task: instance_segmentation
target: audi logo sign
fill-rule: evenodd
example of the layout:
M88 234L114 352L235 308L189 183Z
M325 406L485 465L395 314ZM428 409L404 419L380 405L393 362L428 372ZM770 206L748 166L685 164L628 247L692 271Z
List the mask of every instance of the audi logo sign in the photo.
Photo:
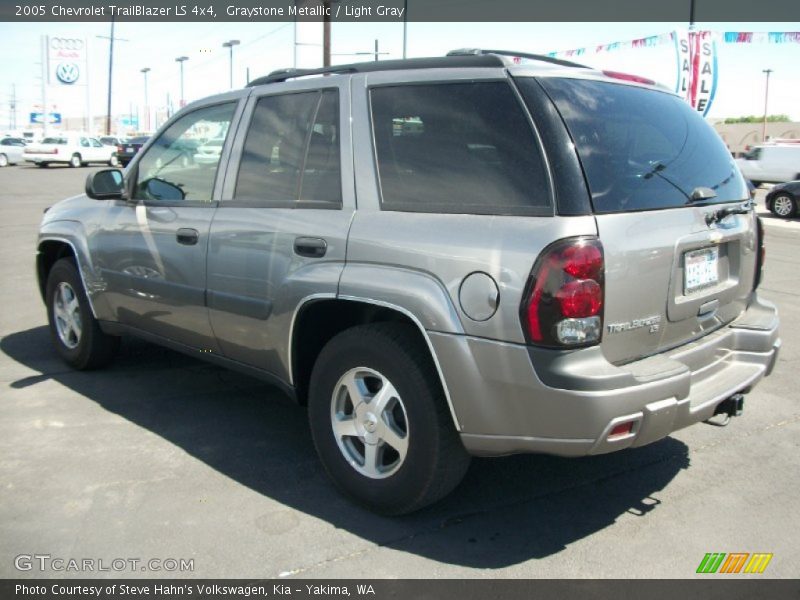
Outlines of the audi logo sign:
M84 41L80 39L60 38L56 37L50 39L50 48L54 50L66 50L79 51L84 49Z

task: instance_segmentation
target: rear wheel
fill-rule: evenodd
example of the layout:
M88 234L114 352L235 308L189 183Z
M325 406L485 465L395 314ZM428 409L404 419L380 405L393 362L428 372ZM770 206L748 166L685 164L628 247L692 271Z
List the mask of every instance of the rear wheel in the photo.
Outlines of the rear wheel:
M36 163L39 168L47 168L49 163L41 162L40 163Z
M8 166L9 162L7 156L4 154L0 154L0 168Z
M57 261L48 275L46 293L46 303L52 342L61 357L68 365L80 370L95 369L106 365L112 361L119 346L119 338L105 334L100 328L92 313L77 267L72 259L66 258Z
M338 334L323 349L314 367L309 388L309 417L314 443L325 469L340 489L351 498L377 512L390 515L403 514L417 510L442 498L460 482L468 467L470 460L454 427L437 374L425 346L410 326L394 323L380 323L355 327Z
M77 168L82 166L82 162L81 155L77 153L72 155L70 159L69 165L73 168Z
M776 215L783 218L788 218L794 216L797 210L797 204L795 200L791 195L782 193L775 196L771 203L771 211Z

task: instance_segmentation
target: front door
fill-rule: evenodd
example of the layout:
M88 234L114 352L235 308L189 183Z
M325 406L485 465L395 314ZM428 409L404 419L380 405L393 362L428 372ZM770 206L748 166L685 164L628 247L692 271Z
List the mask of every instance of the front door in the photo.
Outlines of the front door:
M159 136L129 173L130 200L111 203L105 229L93 238L98 246L92 250L98 261L107 287L104 293L119 322L173 341L214 353L217 349L211 329L205 304L206 260L210 226L218 198L216 186L219 157L214 161L188 162L181 160L183 147L199 145L209 139L226 139L237 108L236 100L197 109L178 119Z

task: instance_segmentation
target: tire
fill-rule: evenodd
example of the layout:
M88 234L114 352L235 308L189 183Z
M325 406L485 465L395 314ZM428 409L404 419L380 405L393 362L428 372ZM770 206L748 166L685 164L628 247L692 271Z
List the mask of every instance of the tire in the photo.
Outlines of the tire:
M0 154L0 168L6 167L9 165L9 161L6 155L1 153Z
M49 163L41 162L40 163L36 163L36 165L40 168L47 168Z
M108 163L110 167L117 167L121 164L116 154L112 154L112 155Z
M313 368L309 389L309 420L315 447L328 474L345 495L376 512L387 515L398 515L415 511L442 498L455 488L466 473L470 460L454 427L438 375L426 347L411 326L397 323L379 323L354 327L335 336L322 350ZM382 402L382 406L376 413L369 409L373 402ZM338 434L334 432L334 423L339 423ZM389 392L381 397L380 390Z
M81 167L83 164L81 159L81 155L77 153L74 153L70 159L69 164L70 167L75 168Z
M789 218L793 216L797 213L797 201L790 195L785 193L781 193L772 198L770 205L770 209L772 213L781 218Z
M118 349L120 338L105 334L92 314L79 272L72 258L64 258L57 261L51 269L47 279L46 294L46 302L51 339L58 353L67 364L78 370L88 370L100 368L112 362Z

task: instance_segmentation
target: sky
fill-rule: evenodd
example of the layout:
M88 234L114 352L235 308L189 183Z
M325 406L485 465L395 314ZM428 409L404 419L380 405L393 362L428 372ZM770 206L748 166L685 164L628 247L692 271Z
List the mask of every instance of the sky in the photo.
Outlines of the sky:
M149 105L154 109L167 106L167 95L176 106L180 93L178 56L188 56L183 79L187 102L229 89L229 53L222 43L235 38L241 41L234 49L234 88L245 85L248 69L251 79L294 64L295 24L274 22L243 23L121 23L117 22L113 87L113 114L144 112L144 66L151 69L148 75ZM635 39L687 28L687 23L411 23L407 27L407 56L440 56L452 49L466 47L501 48L523 52L544 53ZM707 116L711 119L764 113L765 69L770 68L769 114L783 113L800 122L800 43L770 44L729 44L717 43L719 83L715 100ZM105 114L108 79L108 40L96 36L109 36L109 23L0 23L2 46L14 59L0 62L0 131L9 126L9 99L14 85L18 104L17 125L24 123L36 104L41 104L40 36L82 36L88 40L89 56L90 111L97 116ZM373 59L374 39L379 39L380 59L402 58L403 25L399 23L360 23L332 23L333 64ZM590 51L572 59L595 67L639 74L674 88L677 74L674 45L664 44L654 47L596 53ZM321 24L298 24L297 29L298 67L322 66ZM800 31L800 23L697 23L697 29L715 31ZM67 117L85 114L86 103L51 93L48 101Z

